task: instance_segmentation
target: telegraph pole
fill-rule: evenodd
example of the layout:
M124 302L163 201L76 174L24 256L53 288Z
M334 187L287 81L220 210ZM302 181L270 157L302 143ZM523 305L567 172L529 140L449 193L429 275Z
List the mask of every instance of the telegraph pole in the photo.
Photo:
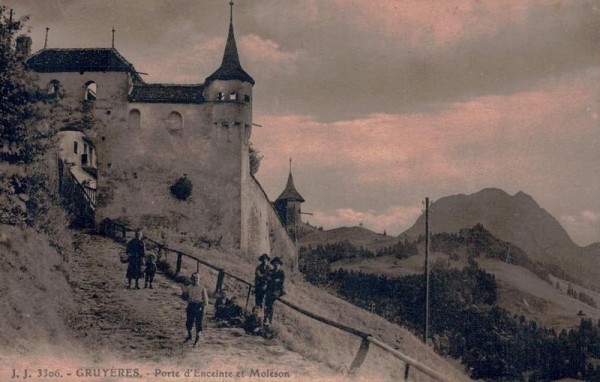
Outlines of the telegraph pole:
M429 197L426 197L425 202L425 276L425 314L424 337L424 341L426 344L429 337L429 330L430 314L429 305L430 289L429 266L429 240L430 236L429 231Z

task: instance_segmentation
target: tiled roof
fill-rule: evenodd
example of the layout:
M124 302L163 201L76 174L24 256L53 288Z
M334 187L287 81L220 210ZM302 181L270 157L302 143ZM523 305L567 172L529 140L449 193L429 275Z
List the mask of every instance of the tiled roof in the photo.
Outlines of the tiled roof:
M130 63L113 48L85 48L83 49L42 49L29 58L27 61L28 66L33 70L39 72L73 72L90 71L95 72L99 71L108 72L129 72L133 74L136 80L142 81L132 64Z
M290 171L287 183L285 188L281 195L277 198L277 201L282 200L287 200L304 202L305 200L304 199L295 188L293 180L292 174Z
M204 102L203 92L204 86L203 84L188 85L168 84L144 84L135 84L129 96L129 102L163 103L200 103Z

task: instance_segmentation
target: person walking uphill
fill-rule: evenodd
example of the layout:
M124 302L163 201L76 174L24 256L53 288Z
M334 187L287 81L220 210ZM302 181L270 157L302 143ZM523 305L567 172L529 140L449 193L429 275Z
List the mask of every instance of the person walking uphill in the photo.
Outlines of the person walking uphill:
M266 292L268 281L268 276L271 269L269 265L269 256L265 253L259 257L260 264L256 267L255 274L255 305L262 309L263 305L264 297Z
M284 289L285 275L284 271L281 268L282 262L279 256L270 261L274 268L269 272L265 298L264 323L265 327L269 327L272 321L273 313L273 305L276 299L285 295Z
M182 298L188 302L186 310L186 324L187 336L183 343L186 343L191 340L192 336L191 330L195 324L196 327L196 337L193 346L196 347L199 340L199 334L202 330L202 322L205 309L209 302L206 289L198 284L198 273L191 274L191 285L186 286L183 290Z
M142 266L145 255L145 246L142 240L142 232L139 228L135 233L135 238L130 241L127 245L126 250L128 266L127 268L126 277L128 280L128 284L127 288L131 288L131 283L134 278L135 280L135 289L140 289L138 280L142 277Z

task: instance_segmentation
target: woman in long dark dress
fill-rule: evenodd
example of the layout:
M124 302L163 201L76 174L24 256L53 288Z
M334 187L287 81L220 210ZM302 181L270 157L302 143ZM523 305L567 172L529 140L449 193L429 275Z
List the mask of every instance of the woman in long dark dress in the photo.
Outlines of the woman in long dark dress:
M127 280L128 278L128 284L127 288L131 288L131 284L132 280L135 280L135 289L140 289L138 284L139 280L142 276L142 267L143 261L145 257L145 246L142 240L142 232L138 229L135 234L135 238L133 239L127 244L126 251L128 258L128 265L126 275Z

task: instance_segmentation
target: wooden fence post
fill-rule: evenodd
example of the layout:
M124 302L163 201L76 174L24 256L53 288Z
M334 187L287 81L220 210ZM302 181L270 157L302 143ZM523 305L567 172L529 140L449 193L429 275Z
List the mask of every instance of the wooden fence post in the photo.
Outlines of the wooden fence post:
M349 374L352 374L361 366L365 359L367 355L369 348L369 344L370 344L366 337L362 339L362 340L358 351L350 367Z
M216 293L220 292L222 289L225 273L223 269L220 269L218 275L216 287L215 292Z
M182 254L179 252L177 252L177 258L176 267L175 276L179 275L180 271L181 271L182 259Z
M249 283L248 285L248 291L245 305L244 310L247 310L247 308L249 301L252 289L252 287Z

